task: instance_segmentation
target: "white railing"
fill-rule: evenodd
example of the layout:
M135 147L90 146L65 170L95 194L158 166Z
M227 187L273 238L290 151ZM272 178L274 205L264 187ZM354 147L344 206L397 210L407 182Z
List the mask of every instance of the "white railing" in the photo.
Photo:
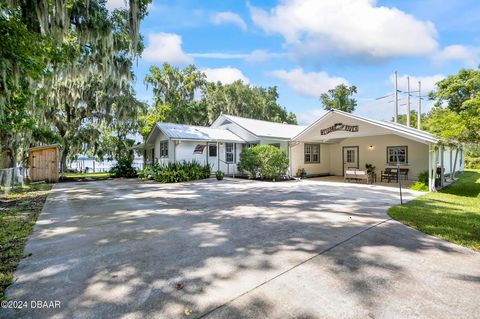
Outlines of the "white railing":
M231 163L224 161L221 159L218 160L221 162L222 162L227 165L227 170L226 174L229 175L230 165L233 165L232 176L234 179L235 177L235 175L236 163Z

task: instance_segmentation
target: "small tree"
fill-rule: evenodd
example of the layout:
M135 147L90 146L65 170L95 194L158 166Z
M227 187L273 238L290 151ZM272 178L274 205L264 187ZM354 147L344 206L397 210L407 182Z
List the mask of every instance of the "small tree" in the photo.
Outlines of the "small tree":
M357 100L351 97L354 93L357 93L357 89L356 86L348 86L344 84L340 84L333 89L328 90L328 93L321 93L320 100L326 110L336 109L350 113L352 113L357 105Z
M276 147L269 145L259 145L242 151L239 164L239 168L249 173L250 177L256 178L257 177L264 179L275 179L285 175L288 167L288 157L284 151Z

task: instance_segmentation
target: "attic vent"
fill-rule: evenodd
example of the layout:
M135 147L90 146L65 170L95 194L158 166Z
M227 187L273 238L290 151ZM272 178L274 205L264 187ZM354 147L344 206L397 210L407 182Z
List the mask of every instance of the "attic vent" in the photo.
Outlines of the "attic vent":
M221 124L221 126L231 124L232 122L228 120L224 120Z

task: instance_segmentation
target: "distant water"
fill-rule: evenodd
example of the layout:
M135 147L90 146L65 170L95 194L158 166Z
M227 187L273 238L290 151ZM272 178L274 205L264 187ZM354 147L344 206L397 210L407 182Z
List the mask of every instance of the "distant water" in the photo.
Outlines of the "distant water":
M90 158L83 158L74 161L68 164L68 168L79 171L96 172L108 172L116 163L116 161L95 161ZM143 158L135 158L133 162L133 166L138 169L143 169Z

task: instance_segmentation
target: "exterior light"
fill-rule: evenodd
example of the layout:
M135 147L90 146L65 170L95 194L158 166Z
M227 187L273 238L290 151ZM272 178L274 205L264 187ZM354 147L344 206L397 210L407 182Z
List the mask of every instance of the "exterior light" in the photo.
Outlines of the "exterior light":
M368 148L371 150L373 150L373 145L370 145Z

